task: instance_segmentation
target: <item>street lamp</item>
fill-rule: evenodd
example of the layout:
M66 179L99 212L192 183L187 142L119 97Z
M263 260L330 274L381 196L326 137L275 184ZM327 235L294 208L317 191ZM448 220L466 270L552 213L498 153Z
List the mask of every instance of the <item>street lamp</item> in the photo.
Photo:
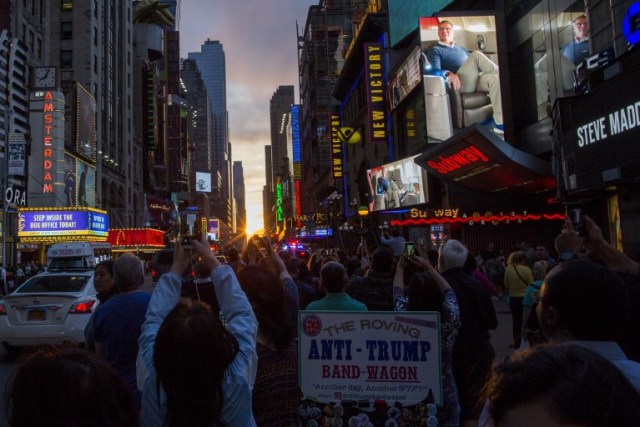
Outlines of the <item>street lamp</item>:
M362 205L358 207L357 212L360 219L360 230L361 244L363 244L365 240L364 237L365 232L364 229L364 225L363 223L364 219L368 217L369 213L369 209L366 205Z

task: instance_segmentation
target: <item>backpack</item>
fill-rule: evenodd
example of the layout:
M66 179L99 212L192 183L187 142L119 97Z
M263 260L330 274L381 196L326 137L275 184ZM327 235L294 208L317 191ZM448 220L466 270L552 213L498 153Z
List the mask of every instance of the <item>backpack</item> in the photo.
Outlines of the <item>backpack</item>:
M523 319L525 326L526 331L525 333L527 341L534 344L543 340L543 336L541 328L537 314L537 306L539 302L536 298L534 301L528 316L527 319ZM533 283L529 286L533 286L536 290L538 293L542 285L537 286Z
M369 277L357 277L352 280L348 293L355 299L365 304L369 311L394 311L393 302L393 283L387 281Z

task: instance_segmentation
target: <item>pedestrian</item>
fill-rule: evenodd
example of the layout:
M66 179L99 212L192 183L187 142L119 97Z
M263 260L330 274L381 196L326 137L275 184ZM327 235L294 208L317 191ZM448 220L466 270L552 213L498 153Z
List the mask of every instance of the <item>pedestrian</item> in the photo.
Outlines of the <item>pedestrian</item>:
M7 424L13 427L52 426L82 426L89 425L97 427L136 426L138 422L138 409L135 405L131 390L109 364L91 353L76 348L56 346L44 346L20 359L13 375L8 384L5 405Z
M523 318L523 300L527 287L534 281L531 270L528 266L526 253L521 251L517 251L511 253L508 259L508 265L505 271L504 280L505 287L509 292L509 305L512 318L512 335L513 341L512 346L516 349L520 347Z
M458 389L458 397L461 409L460 416L460 427L475 426L480 415L479 398L480 391L489 375L495 354L494 350L491 344L489 331L497 327L497 318L491 298L482 284L478 281L464 272L463 268L467 260L468 250L460 241L449 239L443 243L439 250L438 269L444 278L454 290L460 310L460 319L461 325L458 336L454 345L452 354L454 378Z
M140 394L136 384L136 360L138 349L138 340L149 302L150 294L141 290L145 279L142 264L137 256L131 253L124 253L113 264L113 278L119 293L97 308L95 313L93 331L96 353L105 359L121 376L139 398Z
M18 262L16 270L16 288L20 286L26 279L26 275L24 271L23 264Z
M483 391L486 398L485 409L479 427L527 427L550 426L617 427L634 427L640 425L640 396L625 377L604 357L579 345L541 345L515 354L494 368L491 377Z
M182 273L192 262L192 254L184 249L179 241L176 245L174 260L170 272L161 276L152 296L139 341L138 382L143 390L140 423L143 427L223 425L232 426L255 426L251 395L257 369L256 338L258 323L248 300L241 288L231 267L222 264L211 251L208 242L192 240L193 249L211 271L210 279L214 286L221 313L228 324L225 329L219 316L202 303L180 300Z
M369 311L393 311L393 302L394 258L392 249L385 247L379 247L372 254L370 266L364 276L354 276L351 280L348 287L348 292L351 297L365 304Z
M7 273L5 268L4 267L3 263L0 263L0 288L2 292L2 294L5 294L9 293L7 281Z
M446 280L440 275L427 258L414 255L408 259L400 258L397 265L394 280L394 294L396 311L434 311L440 313L441 368L442 375L443 405L438 409L437 416L439 421L438 425L444 427L458 427L460 414L457 388L453 374L453 348L459 332L460 324L460 312L455 293ZM409 262L420 270L408 278L409 284L408 288L405 287L405 267Z
M321 285L326 291L326 296L316 301L312 302L307 306L307 310L354 311L368 311L366 305L354 299L346 293L346 287L348 283L348 279L345 267L337 261L329 261L322 266L320 273L320 281Z
M381 243L385 245L391 249L393 253L393 256L398 257L404 253L405 241L404 237L401 234L401 230L397 227L393 227L390 229L387 227L383 227L382 232L380 238Z
M298 407L300 400L298 381L297 322L291 322L291 311L297 316L298 308L297 287L291 279L279 255L271 249L263 264L246 266L237 273L237 278L251 305L258 321L257 348L258 361L256 377L252 395L252 408L256 423L259 427L280 426L293 426L298 424ZM287 299L286 295L291 293L296 290L296 300ZM275 268L269 268L269 260Z
M96 296L100 305L105 303L114 296L118 294L118 289L115 284L113 276L113 270L114 260L106 260L98 264L94 271L94 287L97 293ZM96 312L94 312L91 316L84 330L85 336L85 349L91 352L96 352L93 330L94 321Z
M636 389L640 392L640 363L628 359L620 344L628 339L626 335L630 310L637 310L637 305L630 305L628 285L610 269L590 261L582 260L574 260L558 264L548 273L541 288L537 312L541 329L547 339L556 342L572 341L602 355L618 367Z

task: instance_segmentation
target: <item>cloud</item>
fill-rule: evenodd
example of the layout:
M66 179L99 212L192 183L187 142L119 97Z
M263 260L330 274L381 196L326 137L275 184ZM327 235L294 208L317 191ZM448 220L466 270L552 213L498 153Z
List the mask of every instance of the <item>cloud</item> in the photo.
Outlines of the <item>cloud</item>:
M269 100L280 85L294 85L297 94L298 78L296 20L301 33L304 29L309 6L319 4L319 0L279 0L275 1L253 0L190 0L181 2L180 38L181 42L181 56L186 58L188 52L200 51L201 45L208 39L221 41L225 52L227 85L227 107L229 114L229 129L233 160L242 160L244 170L249 232L262 227L262 189L265 184L264 146L270 144Z

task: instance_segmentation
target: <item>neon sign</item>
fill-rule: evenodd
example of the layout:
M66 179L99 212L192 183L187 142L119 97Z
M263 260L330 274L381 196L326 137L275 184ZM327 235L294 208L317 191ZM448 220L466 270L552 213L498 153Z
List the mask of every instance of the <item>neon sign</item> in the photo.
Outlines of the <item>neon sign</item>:
M277 221L282 221L284 216L283 214L282 201L282 185L281 181L278 180L276 183L276 209Z
M368 108L368 128L371 142L387 142L387 137L386 111L384 77L382 55L382 47L380 43L364 43L365 56L366 96Z
M53 193L53 138L52 134L54 117L54 110L53 97L51 92L47 91L44 95L43 107L44 119L43 153L43 193Z
M332 144L331 155L332 171L332 175L334 179L341 179L343 176L343 158L342 145L339 134L340 128L340 119L339 115L335 114L331 114L331 126Z
M508 224L512 222L519 223L526 221L539 221L543 220L550 221L565 221L565 214L532 214L528 213L518 214L513 213L507 215L501 214L497 215L489 213L489 215L481 215L477 213L470 216L464 214L460 216L438 216L427 218L420 216L402 220L391 220L391 226L409 226L459 223L473 225L476 223L483 225L487 223L491 223L495 225L502 223Z
M437 160L428 160L427 165L443 175L459 169L465 166L479 162L489 162L489 157L476 147L472 145L459 151L454 154L446 156L438 156Z

